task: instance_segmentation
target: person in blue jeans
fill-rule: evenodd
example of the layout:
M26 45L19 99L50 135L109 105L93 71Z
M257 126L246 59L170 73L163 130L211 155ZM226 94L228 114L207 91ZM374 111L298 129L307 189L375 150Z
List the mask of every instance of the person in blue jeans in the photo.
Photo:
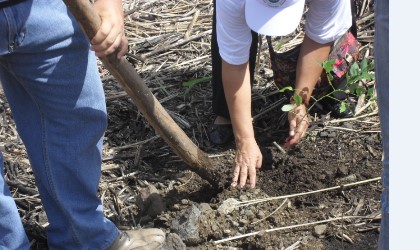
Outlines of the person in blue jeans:
M375 64L376 84L378 99L379 113L381 125L382 139L384 156L383 161L383 166L382 179L383 189L381 199L381 204L382 216L378 248L381 250L385 250L389 249L389 0L375 1L375 42L374 46L375 58Z
M102 204L97 194L101 170L101 156L104 132L107 126L107 116L104 93L98 71L95 55L101 57L117 51L117 57L121 58L127 52L128 42L124 35L124 20L122 0L95 0L94 7L102 21L101 28L93 39L89 41L63 2L50 0L0 0L0 81L13 114L17 129L25 145L49 224L47 231L49 249L156 249L165 241L165 233L159 229L145 229L120 232L114 224L104 217ZM0 249L29 249L29 243L13 198L4 179L3 157L0 153Z

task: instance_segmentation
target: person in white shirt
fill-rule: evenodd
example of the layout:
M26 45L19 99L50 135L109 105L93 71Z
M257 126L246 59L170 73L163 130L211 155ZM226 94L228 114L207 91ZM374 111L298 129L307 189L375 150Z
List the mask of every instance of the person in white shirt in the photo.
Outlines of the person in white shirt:
M254 136L251 111L251 93L249 57L253 31L261 35L275 36L282 36L292 33L298 26L302 18L306 0L215 0L217 42L222 62L222 79L224 93L229 112L229 118L222 114L216 114L215 124L232 124L236 146L236 154L233 173L232 186L238 186L243 187L248 181L252 189L256 184L256 170L262 166L262 155ZM310 100L314 87L322 72L321 63L327 59L333 42L347 32L352 24L351 4L349 0L307 0L308 10L305 15L305 36L300 52L296 73L295 94L302 97L303 103L295 108L288 116L290 127L289 135L285 143L285 147L293 147L304 137L310 121L307 115L307 106Z

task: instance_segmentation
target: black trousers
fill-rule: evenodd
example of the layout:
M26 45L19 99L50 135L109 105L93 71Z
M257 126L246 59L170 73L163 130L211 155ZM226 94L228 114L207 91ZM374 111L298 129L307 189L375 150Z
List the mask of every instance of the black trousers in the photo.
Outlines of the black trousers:
M213 11L212 30L211 45L212 67L212 88L213 94L212 105L213 111L216 116L221 116L228 119L230 118L229 112L227 104L225 97L223 86L222 75L222 61L221 57L219 53L219 47L217 43L216 24L216 0L213 0ZM252 31L252 41L249 58L249 63L251 82L255 81L254 80L254 75L256 60L258 44L258 34Z

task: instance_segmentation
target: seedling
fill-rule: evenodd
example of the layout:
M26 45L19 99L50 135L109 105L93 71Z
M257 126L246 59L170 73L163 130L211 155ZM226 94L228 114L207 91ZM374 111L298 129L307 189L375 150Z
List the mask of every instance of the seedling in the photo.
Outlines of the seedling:
M362 94L367 94L368 98L373 96L373 87L369 87L366 91L365 87L360 85L359 82L363 80L368 81L372 80L375 76L374 73L370 73L370 71L374 69L374 64L371 62L370 64L366 58L365 58L360 62L360 66L357 62L351 66L349 71L346 75L346 80L347 78L348 85L350 92L359 96Z
M367 98L372 98L374 94L374 86L367 87L359 83L362 81L369 81L375 78L375 74L370 71L374 69L374 64L370 62L365 58L358 62L353 63L348 71L345 76L347 81L347 89L349 90L336 89L332 83L334 76L333 77L334 60L328 60L324 61L321 65L325 71L327 76L328 82L332 88L330 92L322 96L318 99L312 96L314 102L311 106L307 108L307 111L311 110L316 103L326 98L330 98L335 100L341 102L339 112L345 112L350 105L346 100L339 100L333 96L338 92L347 92L356 96L359 96L366 93ZM296 107L302 104L303 101L301 96L295 94L292 96L293 104L287 104L282 107L282 111L286 112L290 112ZM278 91L280 92L284 92L287 90L292 91L294 90L292 86L288 86Z
M202 78L193 79L183 83L183 86L187 88L184 93L185 95L189 93L192 88L197 84L209 81L213 78L211 77L200 77Z

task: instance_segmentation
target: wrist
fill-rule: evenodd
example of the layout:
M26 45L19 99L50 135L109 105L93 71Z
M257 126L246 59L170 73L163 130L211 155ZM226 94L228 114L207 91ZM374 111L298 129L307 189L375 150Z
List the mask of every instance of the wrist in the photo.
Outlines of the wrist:
M303 105L307 106L309 105L310 97L310 93L308 87L306 86L302 88L302 86L297 87L297 85L293 95L291 99L291 103L294 104L298 104L296 100L300 100L300 103L305 104ZM292 102L293 100L293 103Z
M241 137L239 138L235 138L235 142L237 149L244 147L246 145L248 145L256 143L255 137Z

